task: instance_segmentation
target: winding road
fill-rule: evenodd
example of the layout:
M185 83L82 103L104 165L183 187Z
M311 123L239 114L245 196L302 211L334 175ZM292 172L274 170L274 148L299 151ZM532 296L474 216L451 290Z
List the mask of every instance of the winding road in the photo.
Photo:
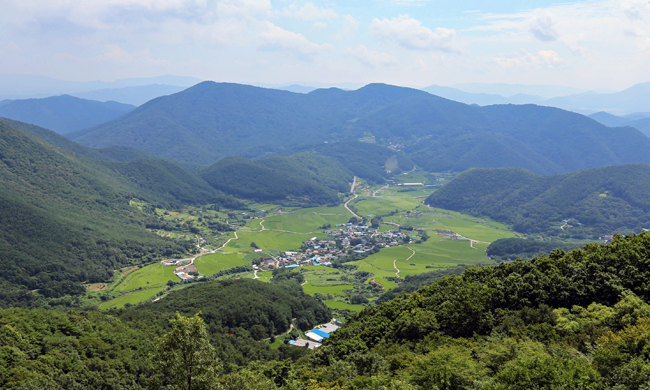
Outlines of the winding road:
M360 195L356 194L355 195L355 196L347 201L346 203L345 201L344 207L352 214L356 217L360 219L362 219L362 217L357 214L348 207L348 204L353 200L355 199ZM354 176L353 182L351 188L351 193L354 193L354 189L356 185L356 176Z

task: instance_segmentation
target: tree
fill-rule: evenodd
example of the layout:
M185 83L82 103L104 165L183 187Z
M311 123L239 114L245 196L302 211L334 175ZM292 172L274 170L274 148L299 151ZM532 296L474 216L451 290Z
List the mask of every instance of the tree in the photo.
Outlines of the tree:
M215 357L214 349L208 340L208 334L203 320L198 313L193 317L189 318L176 313L176 319L170 320L172 327L171 332L164 336L156 339L155 351L152 358L157 375L152 378L152 387L160 389L187 390L206 390L215 388L217 378L218 364Z

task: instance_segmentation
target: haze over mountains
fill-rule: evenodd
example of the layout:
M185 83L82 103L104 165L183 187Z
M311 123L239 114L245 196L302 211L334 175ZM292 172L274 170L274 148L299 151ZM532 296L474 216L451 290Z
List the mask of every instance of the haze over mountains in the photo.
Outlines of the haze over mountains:
M438 97L418 90L373 83L358 90L322 89L303 94L225 83L204 82L176 94L155 99L120 117L95 127L67 134L71 139L93 148L119 145L147 151L166 158L208 165L226 156L240 155L248 158L291 153L311 145L352 141L371 133L382 144L395 143L419 166L429 171L461 171L471 167L521 167L541 174L560 173L601 166L631 163L650 163L650 139L634 128L610 128L581 115L554 108L531 105L500 105L483 107L471 106Z

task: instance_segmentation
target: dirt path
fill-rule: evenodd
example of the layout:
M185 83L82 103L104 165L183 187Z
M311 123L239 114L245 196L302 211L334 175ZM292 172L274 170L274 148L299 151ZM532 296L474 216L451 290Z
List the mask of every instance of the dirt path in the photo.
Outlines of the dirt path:
M474 243L476 243L491 244L488 242L484 242L476 240L474 240L470 239L470 244L471 248L475 249L479 249L473 246Z
M397 272L396 271L396 276L399 277L399 272L401 271L397 268L396 264L396 260L394 260L393 265Z
M264 226L263 224L265 220L266 219L263 219L260 221L261 231L263 231L267 230Z
M379 189L373 192L372 197L376 197L377 192L384 190L389 188L389 185L384 185L386 186L382 187Z
M352 186L351 184L351 188L350 192L353 193L354 193L354 191L356 184L356 178L357 180L356 176L354 176Z
M257 272L259 271L255 270L254 271L254 278L252 279L257 279L260 277L257 276Z
M232 240L238 240L237 232L236 231L234 232L235 238L230 238L220 247L216 249L219 250L223 248Z
M300 285L303 286L309 282L307 280L305 281Z

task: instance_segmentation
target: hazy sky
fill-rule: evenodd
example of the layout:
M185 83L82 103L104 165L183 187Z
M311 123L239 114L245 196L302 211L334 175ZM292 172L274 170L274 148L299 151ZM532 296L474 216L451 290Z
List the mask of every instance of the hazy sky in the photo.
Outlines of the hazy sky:
M289 1L275 0L1 0L0 29L0 73L34 74L69 80L105 80L173 74L220 81L278 83L297 81L314 81L326 83L356 83L379 82L418 86L475 82L567 85L582 88L603 88L622 89L636 83L650 81L650 3L645 0L564 2L507 0L494 1L404 0Z

